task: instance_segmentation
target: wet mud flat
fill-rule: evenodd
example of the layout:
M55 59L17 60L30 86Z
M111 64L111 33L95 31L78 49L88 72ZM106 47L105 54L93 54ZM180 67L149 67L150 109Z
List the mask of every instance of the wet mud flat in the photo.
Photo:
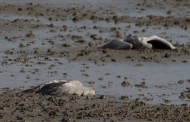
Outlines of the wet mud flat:
M189 121L190 78L189 75L190 50L189 25L190 25L189 8L190 3L186 0L170 0L148 1L118 0L93 1L87 2L83 0L64 1L58 0L56 2L48 1L45 3L35 0L31 1L30 0L13 2L9 0L0 4L0 59L1 63L0 68L0 85L2 90L0 106L0 120L5 121L64 121L68 120L85 121L135 121ZM83 83L85 87L93 87L96 91L96 95L90 98L64 95L62 96L44 96L37 94L21 94L20 90L27 89L33 86L56 79L77 79ZM129 34L143 36L149 36L156 35L166 39L176 46L177 50L119 50L101 49L100 47L105 44L116 38L123 38Z
M65 122L70 121L110 121L114 122L118 121L133 122L138 121L142 122L153 121L159 122L164 121L170 122L177 121L181 122L190 121L190 115L189 117L190 108L187 104L177 105L167 105L163 104L159 105L151 105L147 104L140 99L133 100L129 100L128 96L123 96L119 99L112 96L98 95L91 97L90 96L84 97L80 97L72 95L50 96L46 95L34 94L23 94L18 90L4 89L3 91L4 93L0 95L1 100L0 107L0 120L3 121L61 121Z

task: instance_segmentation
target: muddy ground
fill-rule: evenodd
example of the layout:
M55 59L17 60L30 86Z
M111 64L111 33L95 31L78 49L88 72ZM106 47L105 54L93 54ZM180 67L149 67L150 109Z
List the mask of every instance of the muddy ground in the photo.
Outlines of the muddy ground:
M130 122L139 121L143 122L148 121L157 121L155 122L164 121L172 121L170 122L177 121L181 122L186 121L190 121L190 117L189 115L190 109L187 104L177 105L167 105L163 104L159 105L151 105L147 104L140 99L137 99L132 101L126 96L122 96L119 100L112 96L98 95L91 97L80 97L72 95L68 96L67 95L55 96L50 96L46 95L46 96L38 94L24 94L17 90L4 89L4 94L1 95L0 113L0 117L1 121L61 121L113 121L111 122L120 121L125 121Z
M14 1L8 0L4 2L0 2L0 59L1 63L0 68L0 84L2 92L0 106L0 121L100 121L154 121L159 122L166 121L177 122L190 121L189 113L190 85L189 69L190 41L189 35L190 17L189 12L190 2L187 0L139 0L135 1L131 0L106 0L88 1L82 0L64 1L58 0L53 2L48 0L46 1L28 0L24 1L18 0ZM37 94L22 94L20 90L27 89L38 84L57 79L65 79L77 79L87 86L95 89L97 94L93 97L81 97L64 95L62 96L44 96ZM123 38L129 34L143 36L149 36L156 35L166 39L178 48L174 50L117 50L101 49L100 47L105 44L116 38Z

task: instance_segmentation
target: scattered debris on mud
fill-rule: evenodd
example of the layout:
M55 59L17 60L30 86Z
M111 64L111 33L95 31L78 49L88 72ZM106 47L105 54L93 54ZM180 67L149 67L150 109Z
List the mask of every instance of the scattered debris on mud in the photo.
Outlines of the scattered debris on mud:
M37 0L27 0L17 3L11 0L7 0L0 3L0 59L1 63L0 67L1 87L0 95L1 99L0 106L0 121L89 121L127 121L131 122L140 121L171 121L169 122L178 121L190 121L189 112L190 88L188 87L190 82L189 77L190 48L189 25L190 21L189 12L189 6L190 2L186 0L154 0L150 1L144 0L131 0L105 1L99 0L87 2L83 0L79 1L73 1L67 0L63 2L60 0L44 3ZM93 97L81 97L70 95L52 96L36 94L26 94L20 93L20 89L25 89L55 79L66 79L79 79L85 87L89 86L95 89L98 93ZM125 38L129 34L141 36L149 36L156 35L165 39L173 44L178 49L170 50L147 49L145 50L121 50L105 49L99 48L115 39Z

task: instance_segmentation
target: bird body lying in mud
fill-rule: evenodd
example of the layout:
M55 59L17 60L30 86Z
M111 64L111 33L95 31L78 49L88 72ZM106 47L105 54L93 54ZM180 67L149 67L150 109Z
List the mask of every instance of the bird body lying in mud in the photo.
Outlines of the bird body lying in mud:
M27 93L41 93L43 95L53 95L68 94L72 94L80 96L93 96L95 94L95 90L91 88L84 87L81 82L80 82L77 80L63 79L65 80L56 80L52 81L42 84L41 84L37 86L32 89L29 89L22 92Z
M114 39L116 40L113 40L109 43L103 46L103 48L116 49L130 49L134 46L133 45L127 42L123 41L123 39L118 39L120 40Z
M114 40L107 44L102 47L102 48L117 49L176 49L176 47L175 47L169 42L164 39L157 36L146 37L130 36L132 35L128 36L123 40L122 39L118 40Z

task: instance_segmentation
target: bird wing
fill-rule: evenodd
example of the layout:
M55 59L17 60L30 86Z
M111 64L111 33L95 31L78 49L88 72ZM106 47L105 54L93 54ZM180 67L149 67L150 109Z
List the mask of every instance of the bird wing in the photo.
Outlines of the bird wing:
M60 86L60 85L65 83L69 81L65 80L55 80L53 81L52 81L45 83L39 85L31 89L24 90L23 92L26 93L39 93L46 94L47 93L49 89L54 89L56 87Z
M114 39L116 40L113 40L109 43L103 46L102 48L106 49L104 48L115 49L131 49L132 48L132 44L131 44L127 42L124 42L121 38L120 40Z
M152 44L153 48L160 49L173 49L177 48L175 47L169 42L164 39L157 36L150 36L152 37L148 37L146 40L148 44L149 43Z

